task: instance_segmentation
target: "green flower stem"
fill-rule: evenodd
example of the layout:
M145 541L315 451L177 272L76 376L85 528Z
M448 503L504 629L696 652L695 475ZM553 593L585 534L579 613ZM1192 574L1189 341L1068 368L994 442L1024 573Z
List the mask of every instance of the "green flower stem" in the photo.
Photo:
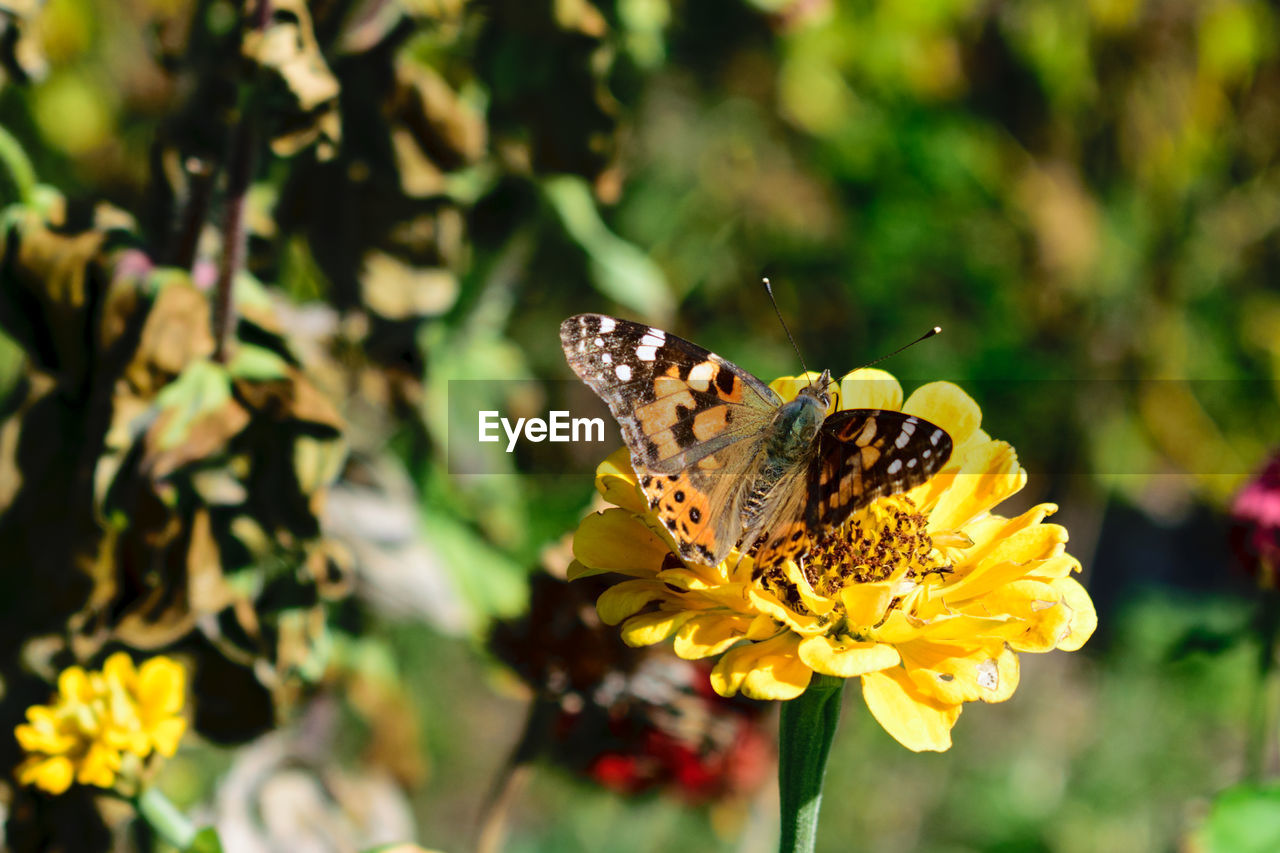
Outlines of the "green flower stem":
M1276 664L1277 646L1280 641L1280 590L1262 590L1256 626L1259 642L1259 654L1257 662L1257 679L1252 722L1247 750L1246 761L1248 778L1258 782L1264 781L1273 769L1275 749L1275 732L1280 722L1277 718L1280 707L1277 695L1280 679Z
M781 827L779 853L810 853L814 851L825 769L835 731L838 724L845 679L815 673L806 691L797 698L783 703L780 720L779 780Z
M157 788L153 786L143 791L134 801L138 812L162 839L181 850L187 850L196 838L196 828L186 816Z

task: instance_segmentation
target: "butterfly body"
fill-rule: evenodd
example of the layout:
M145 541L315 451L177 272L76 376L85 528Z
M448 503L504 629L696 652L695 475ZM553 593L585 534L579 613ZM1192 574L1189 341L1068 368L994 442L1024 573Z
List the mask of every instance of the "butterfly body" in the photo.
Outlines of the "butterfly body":
M713 353L661 330L604 315L586 314L568 318L561 326L562 345L570 366L606 403L622 428L641 487L653 511L673 537L682 558L715 565L735 547L755 548L756 571L805 555L814 538L843 523L851 513L881 496L906 491L936 473L951 455L951 440L945 431L921 419L891 410L858 409L829 413L829 371L788 402L754 376Z

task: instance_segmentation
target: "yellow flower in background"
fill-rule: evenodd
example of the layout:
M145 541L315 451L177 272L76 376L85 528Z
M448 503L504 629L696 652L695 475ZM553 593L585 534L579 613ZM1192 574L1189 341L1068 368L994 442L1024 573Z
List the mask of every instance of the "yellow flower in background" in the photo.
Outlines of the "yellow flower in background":
M906 493L880 499L818 542L799 566L791 560L753 581L753 557L735 552L715 568L681 561L639 488L625 447L604 461L597 470L597 488L613 507L585 518L575 536L571 578L609 572L629 576L602 594L596 606L604 622L620 625L625 641L639 647L673 637L676 654L689 660L721 655L712 673L713 688L724 697L740 692L757 699L793 699L805 690L814 672L861 680L864 699L878 722L903 745L915 751L949 749L951 729L967 701L1003 702L1015 691L1019 676L1017 653L1078 649L1094 631L1097 616L1086 590L1070 576L1081 567L1065 550L1067 530L1042 521L1057 508L1046 502L1009 519L991 510L1025 485L1027 475L1011 446L981 431L981 409L957 386L941 381L922 386L905 403L899 382L883 370L862 369L842 379L834 407L905 410L947 430L955 446L948 464L932 479ZM808 379L788 376L770 385L785 399L792 398Z
M28 757L18 766L18 782L39 787L53 794L64 792L73 782L107 788L114 786L129 755L140 761L155 752L172 757L187 725L181 713L185 697L185 672L179 663L165 657L154 657L137 669L128 655L120 651L108 658L101 671L87 671L75 665L59 674L57 694L50 705L38 705L27 708L27 722L16 727L15 738Z

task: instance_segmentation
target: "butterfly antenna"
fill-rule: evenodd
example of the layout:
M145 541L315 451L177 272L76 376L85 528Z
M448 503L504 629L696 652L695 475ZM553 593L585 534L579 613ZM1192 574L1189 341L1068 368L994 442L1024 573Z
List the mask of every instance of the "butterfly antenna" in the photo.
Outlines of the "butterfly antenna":
M776 314L784 330L796 353L807 377L809 372L793 336L790 332L787 326L773 294L770 280L766 277L762 278L763 284L774 308Z
M911 347L938 334L942 331L941 327L936 326L931 329L910 343L906 344L891 352L863 365L856 369L860 370L877 364L893 356L898 354Z

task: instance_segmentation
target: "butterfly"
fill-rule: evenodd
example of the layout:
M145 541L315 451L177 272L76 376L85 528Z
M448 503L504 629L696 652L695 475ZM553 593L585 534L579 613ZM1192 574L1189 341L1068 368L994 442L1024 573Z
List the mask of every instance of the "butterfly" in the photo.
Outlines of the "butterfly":
M892 410L854 409L829 413L831 376L827 370L789 402L745 370L699 346L655 328L600 314L580 314L564 320L559 331L569 367L604 401L619 424L648 505L673 538L681 558L716 566L735 548L755 548L755 575L791 559L801 560L817 538L842 524L851 514L883 496L904 492L930 479L950 458L953 442L945 430L918 417Z

